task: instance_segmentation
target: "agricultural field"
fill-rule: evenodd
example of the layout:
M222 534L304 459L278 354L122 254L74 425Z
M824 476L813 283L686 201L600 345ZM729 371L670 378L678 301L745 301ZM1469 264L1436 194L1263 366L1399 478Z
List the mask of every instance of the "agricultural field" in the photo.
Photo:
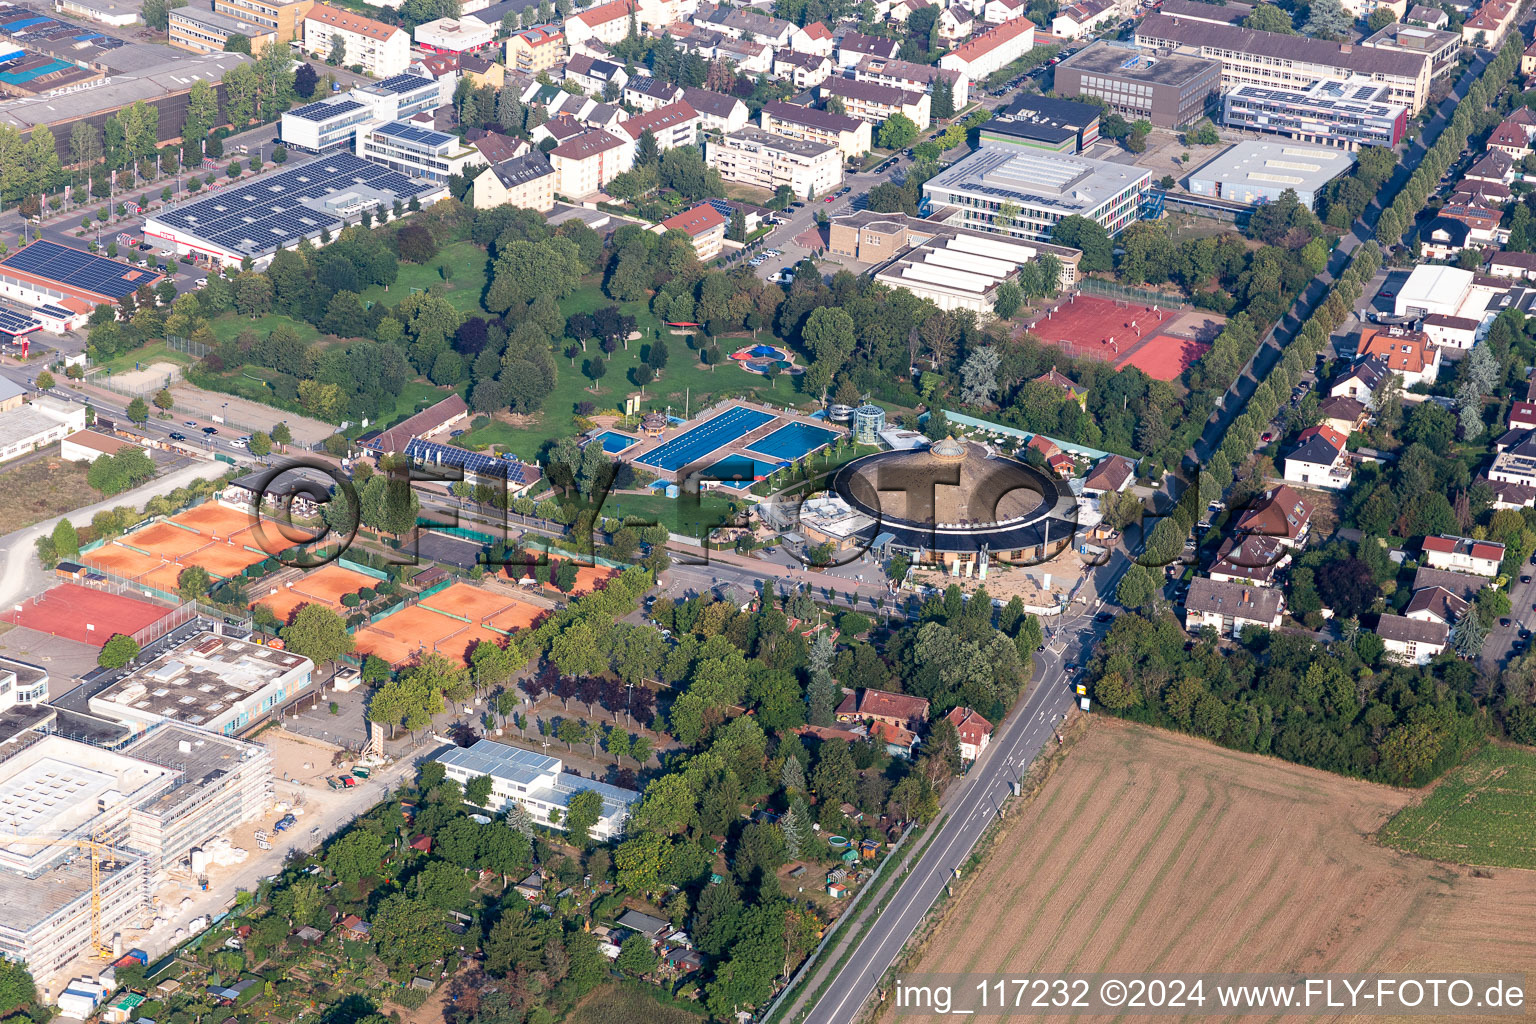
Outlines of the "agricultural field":
M1401 810L1379 833L1383 843L1429 859L1492 867L1536 868L1536 750L1490 745L1446 775L1422 801Z
M1034 801L1021 811L947 909L947 917L927 939L910 972L1046 973L1113 971L1170 972L1519 971L1536 960L1536 941L1527 924L1536 910L1536 873L1470 871L1407 856L1370 838L1413 797L1408 793L1221 748L1181 735L1099 717Z

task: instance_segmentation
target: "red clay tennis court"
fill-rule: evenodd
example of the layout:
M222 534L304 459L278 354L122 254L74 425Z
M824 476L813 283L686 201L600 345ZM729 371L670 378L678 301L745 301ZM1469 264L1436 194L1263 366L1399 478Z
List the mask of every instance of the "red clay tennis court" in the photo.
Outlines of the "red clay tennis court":
M295 593L335 607L341 607L341 598L346 594L355 593L364 588L378 585L380 581L370 576L333 563L328 564L296 581L290 589Z
M357 652L361 654L374 653L394 666L410 663L421 650L432 651L437 642L465 628L466 622L419 605L407 607L357 631L354 637Z
M209 501L171 517L171 521L192 529L216 539L227 539L233 534L252 525L254 520L250 513L238 511L213 501Z
M200 533L177 526L170 522L163 521L133 532L118 541L125 546L140 550L167 560L175 560L209 544L210 538Z
M279 588L276 592L261 597L250 603L250 607L265 606L280 623L288 624L294 611L305 604L323 603L287 588Z
M453 659L457 659L467 666L471 664L471 657L475 648L482 642L498 643L505 638L501 634L481 626L465 626L461 625L460 630L440 640L433 646L434 652Z
M1060 348L1069 356L1116 361L1143 339L1157 333L1160 326L1175 319L1177 312L1093 296L1077 294L1025 327L1041 340Z
M195 553L195 557L186 560L188 564L196 564L202 567L211 575L222 578L228 578L239 575L249 566L265 559L263 554L236 545L220 543L209 545Z
M545 609L529 603L517 601L504 610L484 620L483 624L499 632L508 634L532 627L545 613Z
M476 587L466 583L458 582L420 601L421 606L477 624L505 609L512 603L512 599L505 595Z
M161 566L165 562L161 558L133 550L114 542L104 545L82 555L81 562L128 580L135 579Z
M169 615L173 609L142 600L113 594L67 582L8 610L0 618L7 622L74 641L100 646L116 633L133 634Z
M189 566L185 564L173 563L162 563L160 566L138 577L134 582L169 593L175 593L179 591L180 585L180 575Z
M577 580L571 592L571 596L582 596L596 590L598 585L609 579L618 575L618 570L599 566L583 566L578 568ZM556 559L550 559L550 571L552 581L559 565L562 560Z
M1212 346L1202 342L1159 333L1142 344L1127 356L1116 363L1116 368L1136 367L1156 379L1170 381L1177 379L1185 370L1196 362Z
M229 543L262 551L274 556L294 547L303 547L324 534L311 531L264 517L259 526L254 524L245 529L234 532L226 538Z

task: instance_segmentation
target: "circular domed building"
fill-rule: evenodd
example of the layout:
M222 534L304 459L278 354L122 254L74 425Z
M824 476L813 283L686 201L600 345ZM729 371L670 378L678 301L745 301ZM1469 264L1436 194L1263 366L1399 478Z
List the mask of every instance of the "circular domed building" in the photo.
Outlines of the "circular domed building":
M985 554L988 560L1032 562L1044 559L1073 543L1077 503L1065 480L971 442L948 436L923 449L888 451L865 456L842 466L832 478L830 491L873 524L858 532L872 548L906 553L915 560L949 565L977 561Z
M656 411L650 411L643 416L640 422L640 430L646 436L652 438L660 438L669 424L666 416Z

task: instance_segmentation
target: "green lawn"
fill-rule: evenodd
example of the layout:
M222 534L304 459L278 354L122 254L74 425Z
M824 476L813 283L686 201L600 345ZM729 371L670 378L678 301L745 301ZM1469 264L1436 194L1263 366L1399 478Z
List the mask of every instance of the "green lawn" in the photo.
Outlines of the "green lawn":
M386 291L383 286L373 286L359 295L364 303L381 302L388 306L394 306L413 291L437 287L454 307L466 313L485 314L479 303L486 281L487 253L469 240L447 245L426 265L401 262L396 282ZM445 266L450 268L448 279L441 275Z
M607 357L608 370L595 389L581 371L584 359L603 354L595 343L574 364L557 351L558 381L537 422L519 428L497 421L464 435L459 441L474 448L497 444L524 459L533 459L547 440L577 433L574 409L579 402L594 402L599 413L621 411L625 397L640 390L629 378L644 350L662 328L645 301L618 303L624 313L634 316L643 338ZM644 388L643 408L663 410L670 406L674 415L689 414L727 397L754 398L776 404L798 404L804 401L791 378L782 376L772 384L732 363L711 368L700 365L686 338L666 334L669 360L662 377ZM589 281L560 304L566 316L612 304L595 281ZM738 340L722 339L721 347L726 353L752 340L748 337Z
M1427 858L1466 864L1499 867L1536 868L1536 749L1488 745L1464 764L1449 772L1421 803L1403 809L1384 826L1379 835L1384 843Z
M247 329L253 330L259 335L265 335L280 326L285 326L296 333L300 340L307 342L318 340L321 335L313 326L304 321L297 320L282 314L270 313L253 319L235 314L227 314L211 321L209 326L215 336L222 342L231 340Z
M702 494L698 503L668 498L660 494L643 495L629 494L611 495L601 508L601 515L617 518L635 517L645 521L660 523L676 534L702 538L711 530L728 522L730 501L714 492Z
M189 354L171 349L164 341L153 341L106 361L93 364L93 369L104 368L111 374L116 374L137 369L158 362L170 362L182 366L188 366L194 361Z

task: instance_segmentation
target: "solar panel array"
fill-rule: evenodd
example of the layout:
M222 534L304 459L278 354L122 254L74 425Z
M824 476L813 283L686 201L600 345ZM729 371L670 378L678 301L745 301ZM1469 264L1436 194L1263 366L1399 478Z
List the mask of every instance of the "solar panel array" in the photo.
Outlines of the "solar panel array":
M60 319L70 319L74 314L69 310L59 306L51 304L47 304L36 307L35 312L48 316Z
M456 136L423 127L413 123L404 121L397 121L384 124L374 130L376 134L398 139L403 142L431 149L453 142Z
M480 476L505 478L511 484L522 484L528 482L524 464L453 446L413 439L407 445L404 453L408 459L431 466L447 466L460 468L466 473Z
M433 80L416 74L404 73L386 79L371 86L371 88L397 94L417 90L429 84L435 88L437 83Z
M55 281L117 300L146 284L153 284L160 279L158 274L133 268L123 263L45 240L37 240L0 261L0 266Z
M328 120L338 115L347 113L363 108L363 104L355 100L344 99L333 101L319 101L287 112L287 114L306 121L319 122Z
M11 310L0 308L0 333L15 336L42 328L41 322L33 318Z
M233 187L210 197L167 209L152 218L180 231L230 252L256 256L296 243L300 238L318 235L321 228L334 231L342 225L339 216L317 208L318 202L334 195L360 188L403 200L441 188L433 182L413 178L346 153L339 153Z

